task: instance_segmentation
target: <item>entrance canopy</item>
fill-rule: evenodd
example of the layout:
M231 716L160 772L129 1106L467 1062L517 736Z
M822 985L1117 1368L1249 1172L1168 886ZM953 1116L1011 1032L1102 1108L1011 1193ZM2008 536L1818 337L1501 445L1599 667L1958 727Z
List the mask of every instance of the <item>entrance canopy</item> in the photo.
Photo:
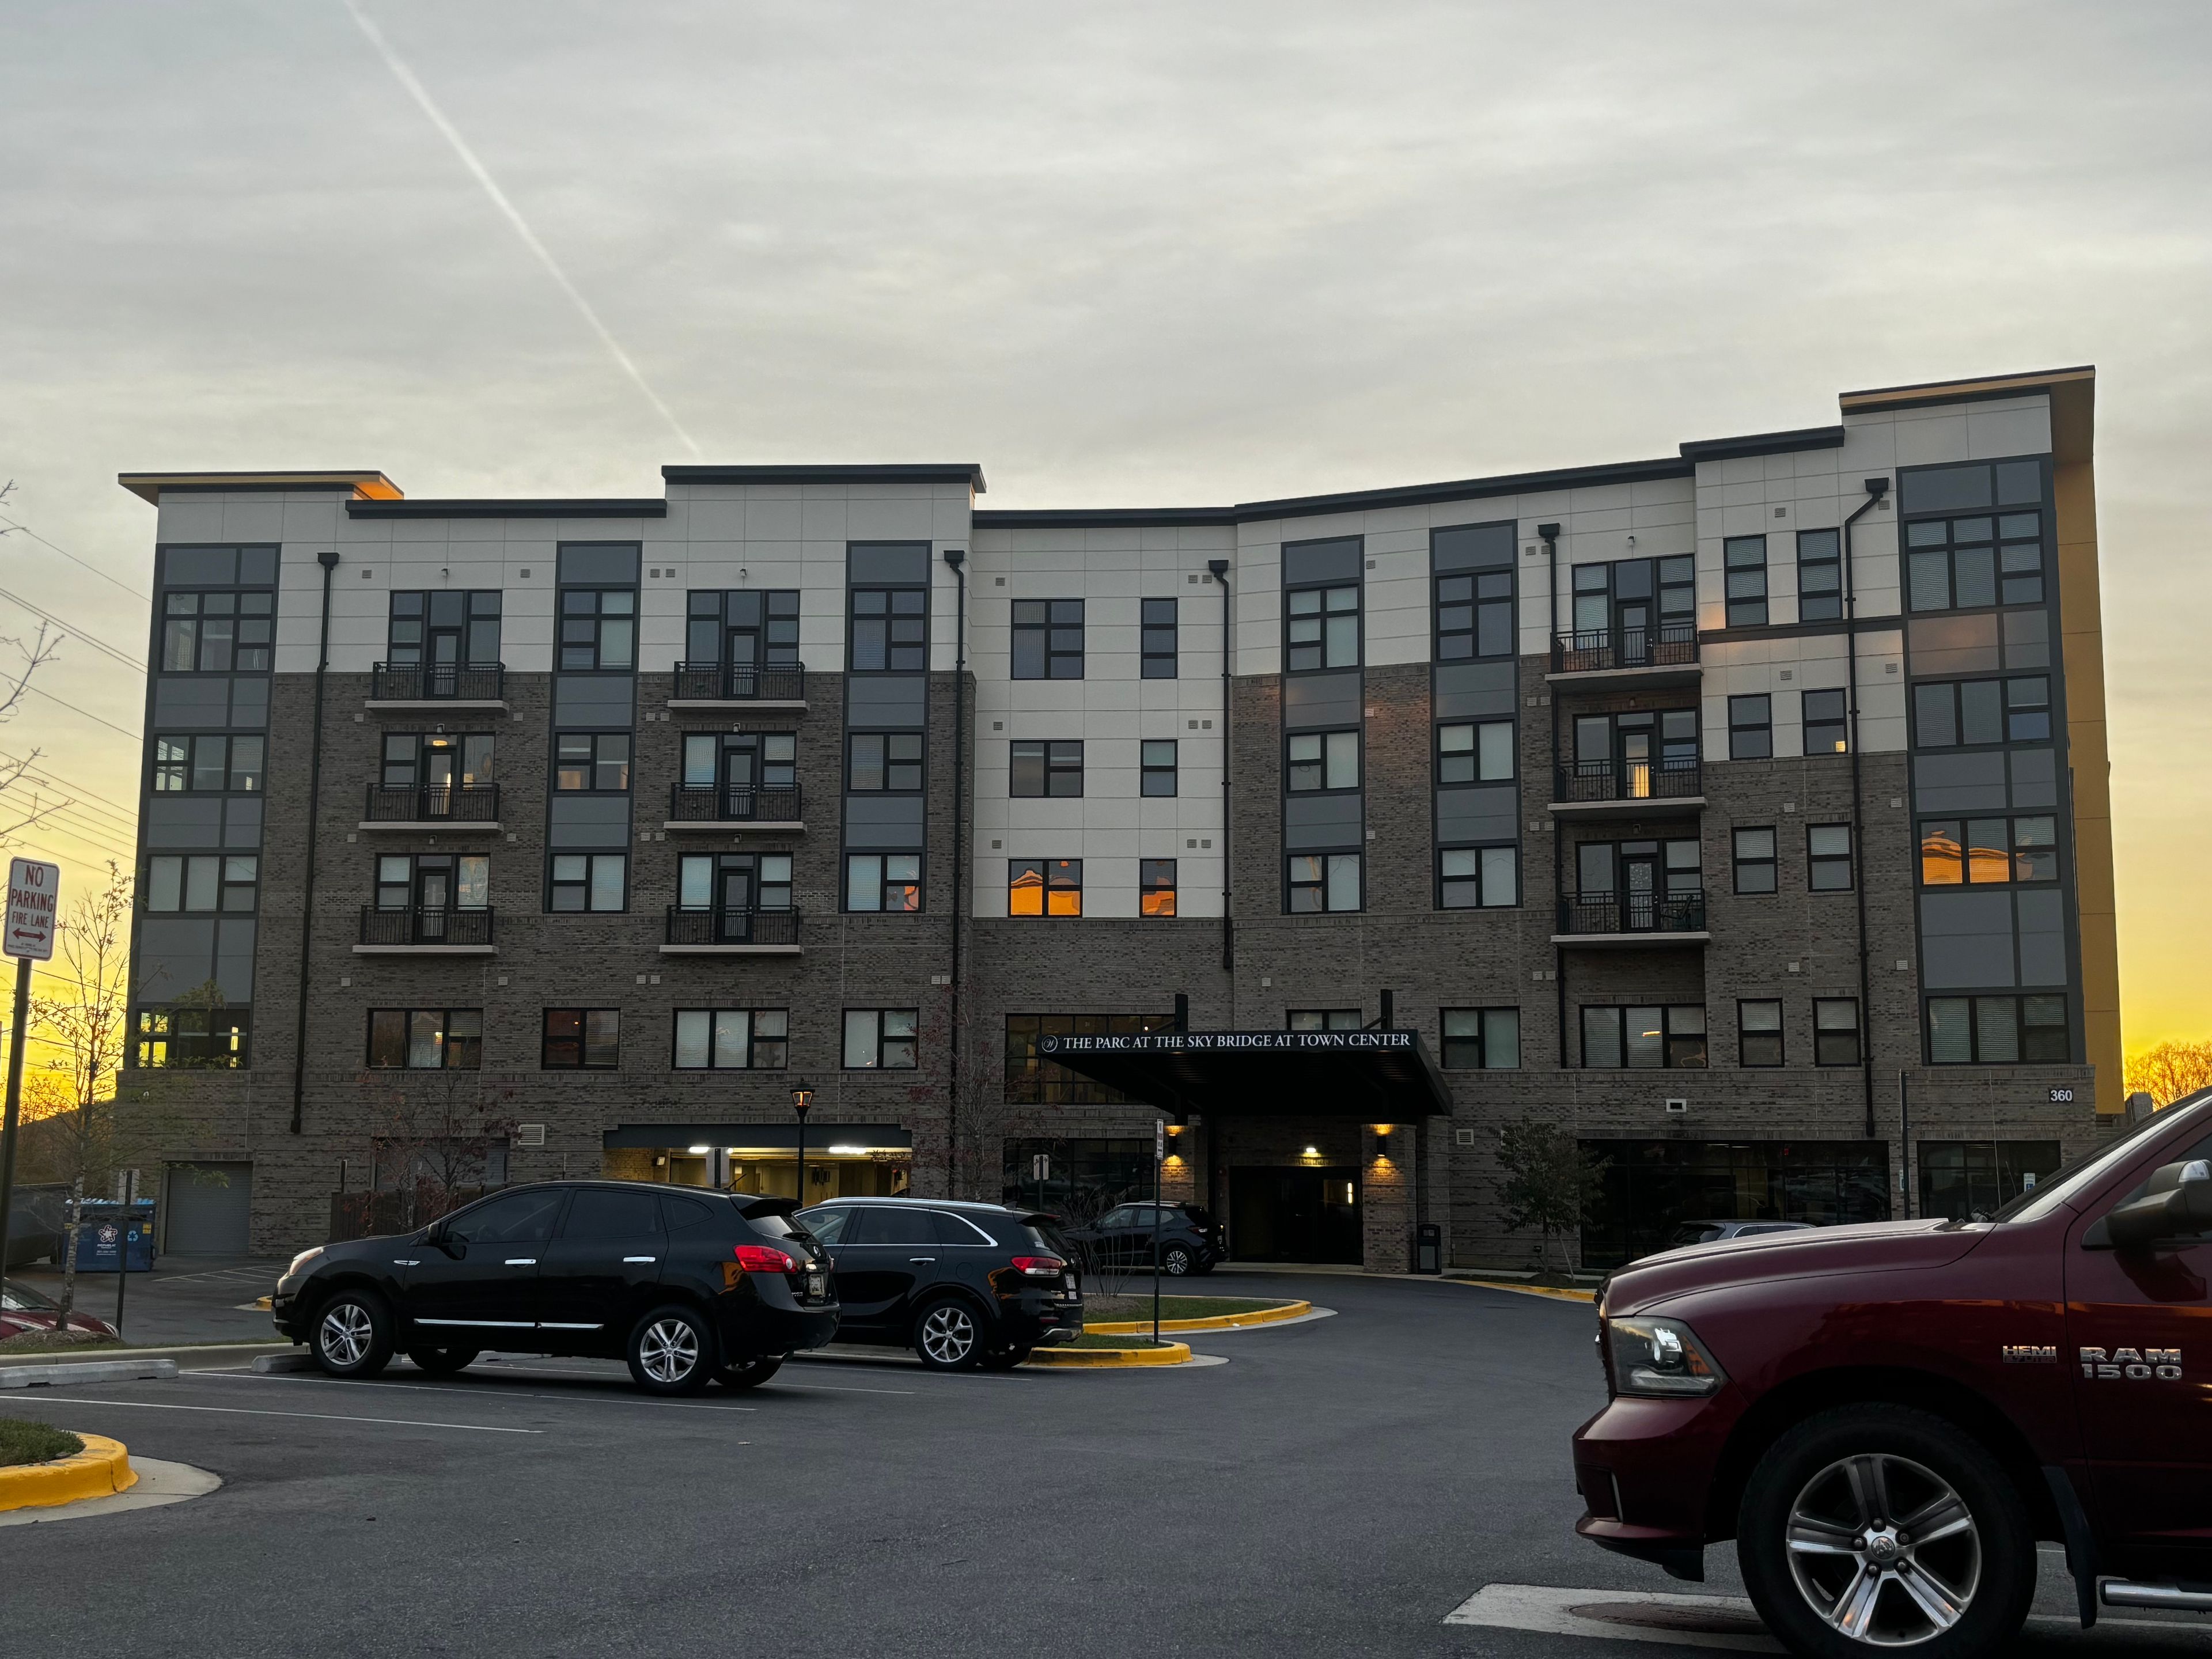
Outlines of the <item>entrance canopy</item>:
M1245 1031L1040 1035L1036 1052L1063 1067L1182 1115L1337 1117L1377 1123L1401 1122L1450 1111L1450 1094L1418 1032L1398 1029L1345 1031Z
M797 1153L799 1130L794 1120L778 1124L750 1123L664 1123L618 1125L603 1131L603 1146L607 1149L696 1147L770 1153ZM809 1154L908 1152L914 1137L910 1129L886 1124L851 1124L815 1121L805 1126L805 1143Z

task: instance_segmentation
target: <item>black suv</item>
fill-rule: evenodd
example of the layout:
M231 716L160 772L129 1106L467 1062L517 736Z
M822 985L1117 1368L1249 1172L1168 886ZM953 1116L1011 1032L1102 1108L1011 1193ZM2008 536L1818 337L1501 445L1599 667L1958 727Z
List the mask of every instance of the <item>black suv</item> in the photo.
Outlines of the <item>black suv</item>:
M271 1303L276 1327L295 1343L308 1343L323 1370L346 1378L374 1376L399 1348L422 1370L455 1373L487 1350L626 1358L636 1384L654 1394L689 1394L714 1380L738 1389L764 1382L793 1352L830 1342L839 1321L825 1251L789 1219L793 1200L595 1180L507 1188L410 1235L331 1244L300 1253L278 1282Z
M836 1290L842 1311L838 1340L915 1348L925 1365L939 1370L1006 1370L1021 1363L1038 1346L1072 1341L1082 1334L1082 1304L1077 1272L1048 1216L981 1202L853 1198L836 1200L802 1212L794 1218L832 1252Z
M1206 1210L1189 1204L1142 1202L1122 1203L1091 1224L1068 1228L1064 1236L1090 1262L1121 1267L1151 1266L1157 1237L1162 1273L1171 1277L1208 1273L1226 1256L1220 1232Z

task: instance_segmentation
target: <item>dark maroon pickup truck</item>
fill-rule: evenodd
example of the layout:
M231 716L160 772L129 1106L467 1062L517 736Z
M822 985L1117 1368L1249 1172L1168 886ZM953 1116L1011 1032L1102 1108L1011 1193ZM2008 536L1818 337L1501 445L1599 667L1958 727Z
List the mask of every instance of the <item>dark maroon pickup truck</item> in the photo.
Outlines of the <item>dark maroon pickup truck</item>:
M1615 1273L1600 1298L1598 1345L1611 1399L1573 1437L1583 1535L1607 1548L1655 1562L1679 1578L1702 1579L1705 1547L1734 1537L1747 1592L1770 1629L1794 1652L1836 1659L1905 1647L1927 1659L1957 1659L1997 1651L2021 1626L2035 1587L2038 1539L2063 1543L2086 1627L2099 1606L2212 1609L2212 1090L2167 1109L1984 1219L1899 1222L1773 1234L1672 1251Z

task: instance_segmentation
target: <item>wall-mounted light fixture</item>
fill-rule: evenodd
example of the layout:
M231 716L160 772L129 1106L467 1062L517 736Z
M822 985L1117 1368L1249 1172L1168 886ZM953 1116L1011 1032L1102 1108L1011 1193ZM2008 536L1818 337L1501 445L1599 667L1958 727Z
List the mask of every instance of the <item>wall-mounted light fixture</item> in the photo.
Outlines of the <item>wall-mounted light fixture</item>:
M1320 1155L1317 1147L1309 1144L1303 1150L1302 1156L1308 1158L1317 1158Z

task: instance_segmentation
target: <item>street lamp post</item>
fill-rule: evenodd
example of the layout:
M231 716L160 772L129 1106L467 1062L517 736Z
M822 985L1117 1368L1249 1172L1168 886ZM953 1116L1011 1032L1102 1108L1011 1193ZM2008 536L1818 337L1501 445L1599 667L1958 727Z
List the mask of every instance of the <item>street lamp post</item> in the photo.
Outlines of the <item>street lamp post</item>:
M805 1202L805 1125L813 1097L812 1089L803 1081L793 1086L790 1092L793 1109L798 1121L797 1159L799 1206L804 1208Z

